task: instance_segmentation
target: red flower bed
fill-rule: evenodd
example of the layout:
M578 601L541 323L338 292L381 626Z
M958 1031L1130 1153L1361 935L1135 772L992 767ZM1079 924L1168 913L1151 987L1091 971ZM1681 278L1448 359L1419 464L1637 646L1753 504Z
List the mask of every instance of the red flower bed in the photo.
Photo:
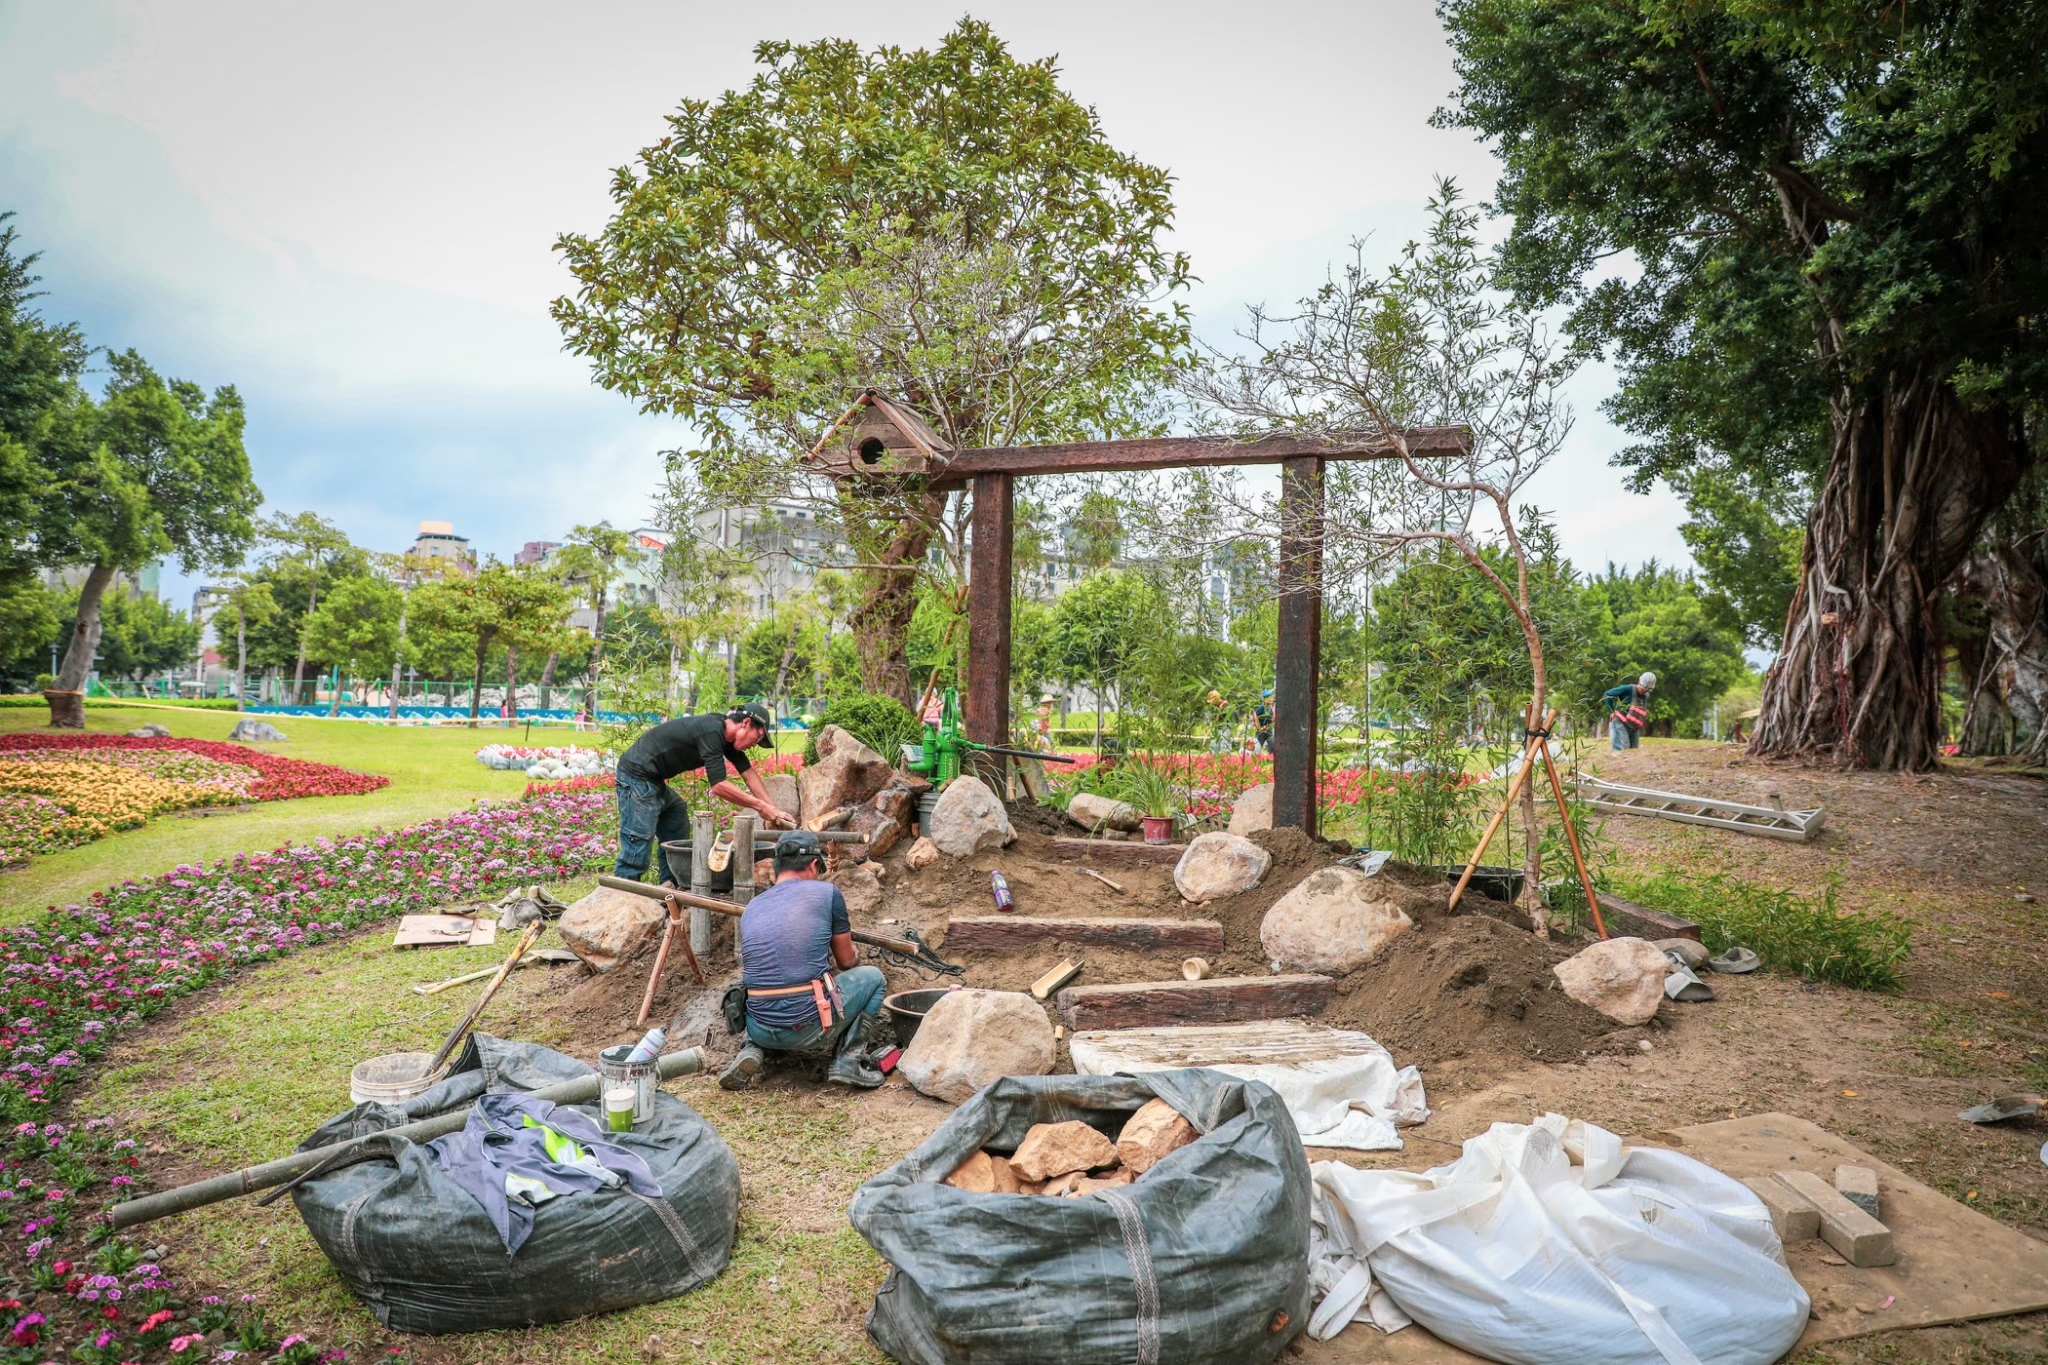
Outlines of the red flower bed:
M0 752L45 751L93 749L175 749L255 770L260 775L248 794L253 801L271 801L313 796L367 794L390 784L388 778L331 765L284 757L234 743L174 738L144 738L104 734L20 732L0 735Z

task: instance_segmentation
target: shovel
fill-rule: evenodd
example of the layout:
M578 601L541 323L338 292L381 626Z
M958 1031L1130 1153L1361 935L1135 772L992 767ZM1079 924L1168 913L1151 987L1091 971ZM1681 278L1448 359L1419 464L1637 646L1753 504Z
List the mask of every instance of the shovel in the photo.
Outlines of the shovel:
M1985 1103L1960 1112L1958 1117L1964 1121L1976 1124L1994 1123L2039 1113L2047 1101L2041 1094L2016 1093L1996 1097Z

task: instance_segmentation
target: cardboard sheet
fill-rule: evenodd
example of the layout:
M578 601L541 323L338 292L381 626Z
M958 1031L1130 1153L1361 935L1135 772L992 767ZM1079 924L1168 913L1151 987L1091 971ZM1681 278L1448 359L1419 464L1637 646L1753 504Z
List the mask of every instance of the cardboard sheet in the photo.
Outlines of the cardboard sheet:
M400 949L452 945L487 946L495 942L498 921L488 916L471 917L443 915L407 915L402 917L400 928L394 938L393 946Z
M1677 1144L1640 1142L1633 1145L1668 1145L1737 1178L1771 1175L1778 1170L1807 1168L1831 1180L1837 1163L1861 1164L1879 1172L1882 1219L1892 1230L1899 1260L1893 1265L1865 1270L1846 1265L1819 1239L1787 1247L1787 1262L1812 1299L1814 1313L1798 1343L1802 1347L1890 1330L1962 1322L2048 1308L2048 1245L1988 1218L1801 1118L1773 1113L1670 1130ZM1301 1339L1300 1361L1449 1365L1478 1359L1414 1326L1390 1336L1356 1323L1328 1343ZM1442 1148L1428 1160L1402 1164L1425 1170L1453 1154Z

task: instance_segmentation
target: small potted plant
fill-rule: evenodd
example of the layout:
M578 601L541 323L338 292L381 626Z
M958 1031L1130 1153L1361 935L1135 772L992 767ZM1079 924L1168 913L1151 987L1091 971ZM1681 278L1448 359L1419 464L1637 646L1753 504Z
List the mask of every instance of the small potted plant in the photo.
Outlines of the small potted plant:
M1127 799L1140 813L1144 841L1149 844L1164 844L1170 842L1178 809L1177 792L1166 774L1156 767L1143 763L1132 765L1127 780Z

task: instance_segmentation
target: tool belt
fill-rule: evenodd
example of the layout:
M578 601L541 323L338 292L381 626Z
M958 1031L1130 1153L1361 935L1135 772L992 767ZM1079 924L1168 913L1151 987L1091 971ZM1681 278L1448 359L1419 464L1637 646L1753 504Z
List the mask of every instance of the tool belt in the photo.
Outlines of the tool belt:
M828 972L819 978L799 985L776 988L746 988L747 999L778 997L805 994L811 994L816 1005L821 1029L830 1029L838 1013L843 1013L843 1007L833 975Z

